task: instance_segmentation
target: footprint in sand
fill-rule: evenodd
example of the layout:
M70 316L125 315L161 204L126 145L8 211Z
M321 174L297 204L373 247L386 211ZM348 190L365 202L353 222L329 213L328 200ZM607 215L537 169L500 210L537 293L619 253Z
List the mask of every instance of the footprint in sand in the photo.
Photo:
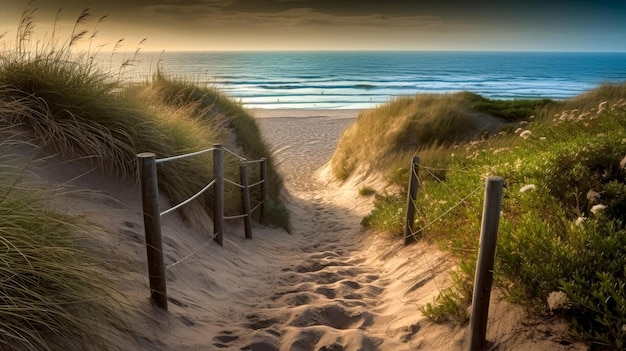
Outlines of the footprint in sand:
M365 335L365 329L372 324L375 316L371 312L374 308L378 297L385 288L380 286L379 275L370 271L363 258L347 256L343 249L330 249L326 246L314 245L303 248L305 252L310 252L300 264L284 268L278 278L282 285L271 299L272 303L265 312L248 315L249 322L245 327L256 332L259 339L247 346L244 350L283 350L305 351L344 350L348 339L360 339L364 350L376 350L381 341ZM266 335L270 330L274 330L274 334ZM346 339L347 334L354 335Z
M323 185L310 177L334 152L332 145L326 150L317 150L319 137L326 138L326 133L305 135L300 131L320 129L319 120L301 120L297 119L276 121L268 119L260 121L260 127L270 142L274 142L274 151L280 171L286 175L285 184L295 198L294 205L308 217L302 221L307 224L301 234L304 239L297 262L281 269L275 277L276 288L268 303L264 303L259 310L246 316L248 320L243 326L252 335L251 341L240 350L263 351L333 351L356 350L353 345L359 345L358 350L377 351L382 340L367 335L366 330L374 322L374 311L386 284L379 279L379 273L369 266L364 258L358 256L359 250L351 247L359 241L349 236L358 230L359 224L351 215L342 214L331 195L324 193ZM295 140L286 140L292 127L295 132ZM227 340L217 339L216 343L227 344ZM307 128L306 123L314 123L315 127Z
M221 331L219 335L215 336L213 339L214 343L213 344L216 348L225 349L230 348L229 344L238 339L240 338L236 334L235 336L233 332L229 331Z

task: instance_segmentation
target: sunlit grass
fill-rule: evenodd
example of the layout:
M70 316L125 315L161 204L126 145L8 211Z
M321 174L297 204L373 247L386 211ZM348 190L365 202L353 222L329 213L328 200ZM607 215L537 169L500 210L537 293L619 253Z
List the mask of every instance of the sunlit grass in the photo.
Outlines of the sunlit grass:
M158 71L142 83L127 83L114 74L114 70L102 71L96 63L97 51L76 52L75 44L85 38L94 39L80 26L91 16L87 10L81 13L72 36L60 45L55 42L32 43L30 39L34 28L32 11L25 11L19 30L17 42L4 45L5 50L0 53L0 102L5 106L1 122L13 129L28 130L44 149L67 158L79 158L89 161L93 167L105 173L130 179L137 179L136 155L141 152L152 152L161 158L209 148L214 144L221 144L249 159L267 158L269 213L275 224L288 228L288 215L279 198L282 182L275 170L273 159L263 141L255 121L241 106L214 89L199 86L188 80L175 78ZM159 185L164 194L177 204L204 187L213 176L211 156L206 155L159 166ZM227 186L226 210L232 214L241 208L240 197L234 187ZM238 159L226 156L225 177L238 181ZM212 201L206 197L202 205L182 210L189 217L203 208L211 213Z
M396 160L396 155L430 147L447 146L471 139L481 134L494 132L503 123L502 119L487 115L480 111L471 109L475 95L467 93L455 93L457 94L436 95L432 94L398 98L378 108L362 112L355 123L346 129L339 141L331 162L333 173L338 179L344 180L356 171L364 172L370 169L389 169L391 164Z

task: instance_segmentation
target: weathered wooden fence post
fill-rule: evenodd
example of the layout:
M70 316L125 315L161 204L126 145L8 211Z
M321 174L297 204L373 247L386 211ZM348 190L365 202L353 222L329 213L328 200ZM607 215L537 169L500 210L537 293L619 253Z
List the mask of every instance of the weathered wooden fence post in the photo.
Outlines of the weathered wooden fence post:
M259 222L264 225L265 222L265 214L266 192L266 178L267 174L266 163L266 158L261 158L260 164L259 176L260 188L261 198L261 202L259 210Z
M470 330L470 351L476 351L484 349L486 341L486 333L489 305L493 275L494 260L496 247L502 198L503 180L501 177L489 177L486 182L486 186L480 240L479 256L476 269L473 296L473 301Z
M160 307L167 310L167 299L165 269L163 257L161 234L161 226L159 204L158 184L155 153L141 153L137 155L139 163L140 179L142 198L143 215L148 264L151 299Z
M224 218L224 190L223 167L223 149L221 144L214 144L213 159L213 173L215 178L214 197L214 234L216 234L215 241L221 246L223 246Z
M415 241L416 237L415 239L413 232L413 227L415 212L415 203L417 195L418 185L418 170L420 161L419 157L415 156L412 158L412 162L410 172L407 200L407 207L406 218L404 244L407 245Z
M247 164L245 163L240 166L240 180L242 187L241 189L242 193L242 201L243 213L245 214L244 221L245 237L248 239L252 239L251 221L250 204L250 195L248 182L247 169Z

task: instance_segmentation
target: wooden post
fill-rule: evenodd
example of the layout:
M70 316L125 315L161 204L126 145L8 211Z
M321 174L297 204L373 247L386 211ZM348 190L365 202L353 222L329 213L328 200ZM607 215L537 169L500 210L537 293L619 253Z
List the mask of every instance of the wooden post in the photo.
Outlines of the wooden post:
M151 153L141 153L137 155L139 165L144 225L149 273L149 278L151 298L157 306L167 310L167 300L165 270L162 248L158 185L155 154Z
M224 216L224 190L223 167L223 149L221 144L214 144L213 159L213 173L215 178L214 197L214 234L216 234L215 241L221 246L223 246Z
M248 239L252 239L251 221L250 204L250 195L248 183L247 168L247 164L243 163L240 167L240 180L242 187L242 202L243 212L246 216L244 217L245 237Z
M490 296L493 277L493 269L502 199L503 179L499 177L489 177L486 182L482 223L480 241L479 255L476 269L473 296L470 332L470 351L476 351L484 349L486 342L486 331Z
M415 239L413 232L413 227L415 212L415 203L417 195L418 185L418 170L420 161L419 157L415 156L412 159L408 188L407 203L406 221L405 228L405 239L404 244L407 245L415 241L416 237Z
M265 223L265 216L266 194L266 179L267 174L266 165L266 158L261 158L260 164L259 179L260 183L261 203L259 209L259 221L262 225Z

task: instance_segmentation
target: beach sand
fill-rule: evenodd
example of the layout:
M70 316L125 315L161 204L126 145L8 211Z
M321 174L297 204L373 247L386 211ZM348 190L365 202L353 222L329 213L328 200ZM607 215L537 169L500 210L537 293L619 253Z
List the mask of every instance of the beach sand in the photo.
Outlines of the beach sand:
M41 182L66 189L58 198L58 206L83 219L99 237L102 247L112 251L118 259L111 263L123 273L113 277L128 300L129 320L135 335L119 334L110 342L127 350L178 350L327 351L465 350L468 346L468 326L452 323L436 324L424 318L417 308L432 301L439 291L450 284L449 272L456 262L432 245L422 242L403 248L401 241L362 231L360 220L371 208L371 199L358 196L354 181L338 184L329 179L325 166L343 129L357 117L359 111L304 111L265 110L253 112L284 176L288 193L284 196L291 212L292 232L254 224L252 241L245 239L241 223L228 223L223 248L210 240L211 233L187 227L177 215L167 215L162 222L165 262L171 266L167 271L169 312L150 305L142 216L139 192L134 182L125 183L88 172L79 166L48 159L39 163L36 173ZM564 324L528 319L523 309L506 303L493 294L487 337L494 350L584 350L583 346L574 343L566 336Z

